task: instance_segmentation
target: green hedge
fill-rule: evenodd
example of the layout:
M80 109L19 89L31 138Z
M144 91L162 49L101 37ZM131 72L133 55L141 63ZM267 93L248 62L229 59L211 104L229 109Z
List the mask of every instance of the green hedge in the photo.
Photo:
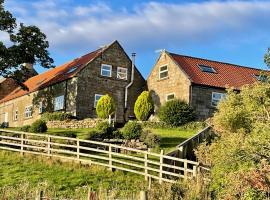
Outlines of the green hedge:
M45 121L65 121L71 119L72 119L75 117L68 113L55 112L51 113L45 112L47 113L42 114L42 115L41 119Z

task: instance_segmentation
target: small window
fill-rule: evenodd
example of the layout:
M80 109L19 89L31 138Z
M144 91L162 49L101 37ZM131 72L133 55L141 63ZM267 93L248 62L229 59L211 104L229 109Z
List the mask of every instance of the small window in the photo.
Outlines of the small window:
M212 67L204 65L199 65L199 66L201 70L201 71L211 73L216 73L215 69Z
M71 73L78 69L79 66L80 68L81 64L78 64L72 67L65 73L68 73L66 74Z
M111 65L103 64L102 63L101 70L101 74L102 76L111 77L112 71L112 66Z
M29 118L33 116L32 115L33 111L32 106L29 106L25 107L25 118Z
M17 121L18 119L18 110L17 108L14 112L14 121Z
M217 106L220 101L221 100L225 98L226 96L226 94L225 93L221 93L213 92L212 95L212 100L211 105L215 107Z
M122 79L127 80L127 68L117 67L117 77L118 79Z
M164 79L168 77L168 67L166 64L165 66L161 66L159 72L159 79Z
M56 96L54 103L54 111L56 111L64 109L64 95L62 95L57 97Z
M97 94L95 94L94 104L94 108L96 108L96 106L99 100L103 95Z
M265 75L261 75L263 74L259 75L254 75L257 80L262 82L266 82L268 79L269 78Z
M43 102L39 102L39 114L43 113Z
M172 94L168 94L166 97L166 101L168 101L174 99L175 99L175 94L174 93Z

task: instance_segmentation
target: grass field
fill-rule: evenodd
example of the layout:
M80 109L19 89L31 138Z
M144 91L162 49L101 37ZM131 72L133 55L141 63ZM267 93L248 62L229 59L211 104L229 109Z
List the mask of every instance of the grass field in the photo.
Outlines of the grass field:
M166 153L167 153L174 150L177 145L191 137L199 131L196 129L191 129L173 128L160 128L158 129L150 129L152 133L159 135L161 139L160 148L165 150L163 151Z
M51 191L61 197L69 197L77 191L80 192L87 191L89 187L96 191L98 189L124 191L139 191L147 186L143 176L139 176L129 173L119 172L121 171L112 172L105 168L98 166L84 166L74 163L63 163L58 160L52 160L28 155L23 157L16 153L0 151L0 194L9 187L14 188L22 187L26 188L25 184L27 184L29 188L34 188L44 186L41 188Z

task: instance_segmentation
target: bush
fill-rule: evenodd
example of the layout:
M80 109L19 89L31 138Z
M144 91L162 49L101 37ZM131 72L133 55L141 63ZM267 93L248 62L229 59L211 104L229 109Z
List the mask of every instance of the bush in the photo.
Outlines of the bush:
M25 125L21 127L20 130L21 131L25 132L29 132L31 127L30 125Z
M100 131L94 129L90 130L85 138L82 139L91 140L103 140L104 139L103 136L104 136Z
M99 122L96 127L96 131L98 131L102 137L103 138L109 139L113 138L113 134L114 128L110 126L110 124L106 121L102 122Z
M140 124L144 127L142 128L152 128L156 129L161 128L172 128L172 126L165 124L167 123L161 122L154 122L148 121L144 121Z
M161 121L162 121L168 125L174 126L178 126L183 125L194 120L195 118L195 114L193 109L185 102L181 100L176 99L166 102L160 109L158 115Z
M142 133L142 129L141 125L136 122L131 122L131 121L127 123L126 123L124 127L122 129L122 133L124 138L128 140L133 139L139 139Z
M153 112L154 111L154 107L152 99L148 91L143 91L137 99L135 103L134 110L135 115L138 120L144 121L148 120L148 119Z
M69 120L74 118L75 117L68 113L55 112L51 113L45 112L47 113L42 114L42 115L41 119L45 121L64 121Z
M33 123L32 124L30 130L30 132L37 133L43 133L47 131L47 126L45 121L41 120L37 120Z
M145 130L147 131L143 131L143 133L141 135L140 140L144 142L148 147L152 148L158 146L160 143L160 136L157 135L150 132L152 131L148 130Z
M96 108L96 112L99 118L106 119L115 112L115 109L116 107L114 99L110 96L109 95L105 95L101 97L98 102Z

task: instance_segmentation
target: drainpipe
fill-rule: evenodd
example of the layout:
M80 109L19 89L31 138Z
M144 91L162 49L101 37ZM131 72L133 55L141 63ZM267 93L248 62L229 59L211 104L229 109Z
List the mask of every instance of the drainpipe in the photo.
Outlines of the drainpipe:
M135 59L136 53L132 53L132 66L131 77L131 81L125 88L125 109L127 109L128 94L128 90L130 86L131 88L132 83L133 85L134 79L134 73L135 63Z

